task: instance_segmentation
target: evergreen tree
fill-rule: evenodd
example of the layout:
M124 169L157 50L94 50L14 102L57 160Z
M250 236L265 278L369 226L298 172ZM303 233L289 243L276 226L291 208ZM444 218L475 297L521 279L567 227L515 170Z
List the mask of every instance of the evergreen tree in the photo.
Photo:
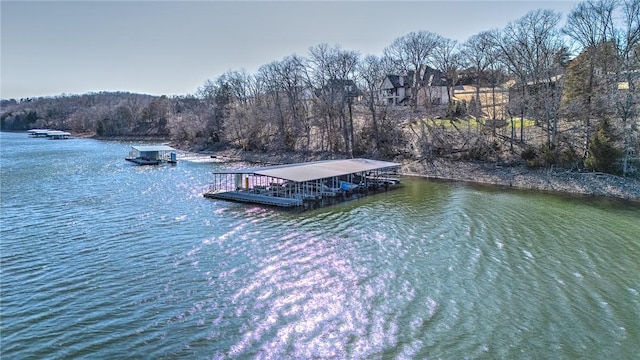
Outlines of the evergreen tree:
M596 171L618 175L622 174L621 173L620 161L623 151L615 146L616 136L609 120L605 118L599 124L598 129L589 146L589 153L587 158L585 161L585 168L591 171Z

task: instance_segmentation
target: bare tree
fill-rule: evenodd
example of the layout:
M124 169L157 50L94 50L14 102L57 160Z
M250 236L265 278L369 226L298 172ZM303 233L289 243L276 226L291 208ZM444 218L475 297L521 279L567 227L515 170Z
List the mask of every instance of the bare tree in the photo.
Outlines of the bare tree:
M473 71L476 93L476 101L478 105L478 110L481 111L482 105L480 94L480 88L482 83L486 82L486 70L497 61L498 55L496 49L495 32L485 31L471 37L463 44L461 52L468 66ZM481 115L480 113L475 113L476 116Z
M324 118L324 132L327 136L329 151L335 151L338 147L336 135L341 133L345 154L352 156L354 144L354 129L351 111L352 93L348 86L354 82L359 55L356 51L343 50L338 46L330 46L326 44L320 44L309 49L309 59L310 67L309 77L311 84L315 89L317 105L315 110L318 118Z
M228 71L219 78L229 85L234 102L238 105L245 107L245 108L254 104L255 96L255 78L244 69L240 71Z
M557 53L563 46L559 39L559 34L556 29L561 15L551 10L536 10L528 13L516 21L511 23L502 31L493 33L494 44L499 52L499 59L517 80L516 88L519 94L516 105L519 109L520 115L520 142L524 143L525 116L531 114L536 116L534 95L543 99L537 103L552 100L543 98L552 92L546 91L551 88L555 71L555 61ZM548 109L547 124L550 116L557 117L557 105ZM559 104L559 99L555 99L555 103Z
M205 81L203 87L199 88L196 94L201 99L206 110L207 125L205 131L205 142L220 143L224 141L224 128L232 98L232 94L231 87L225 77L221 76L215 82L210 80Z
M320 146L321 150L336 151L338 144L334 137L334 128L337 128L336 120L339 115L335 113L335 109L331 106L334 102L331 96L332 94L323 92L327 85L328 80L337 76L331 64L335 48L330 47L328 44L323 43L309 48L309 83L314 92L314 111L320 130Z
M145 107L141 109L141 113L138 119L136 132L151 135L166 135L169 133L168 124L168 120L172 113L171 100L166 96L164 95L158 98L155 98Z
M281 75L282 69L282 63L278 61L274 61L259 68L259 78L263 83L264 88L266 92L266 97L269 101L268 109L271 116L267 117L267 124L272 121L276 126L271 136L275 137L275 144L277 148L284 149L290 147L289 139L290 137L289 132L290 128L287 117L285 113L287 108Z
M363 91L363 96L368 109L371 115L371 125L372 135L376 150L380 150L380 136L378 124L379 109L379 96L381 83L385 76L382 60L378 57L374 55L368 55L363 60L358 63L358 75L360 87Z
M568 16L566 24L562 31L571 38L585 56L588 65L586 87L583 91L582 99L578 99L581 103L579 107L584 126L583 159L586 159L592 131L591 120L596 109L596 91L598 79L596 75L597 68L605 75L608 71L610 55L607 44L614 40L614 31L613 16L616 5L615 0L587 0L577 5Z
M622 166L622 174L626 176L636 171L631 164L632 156L637 156L638 148L638 123L637 119L639 98L637 88L637 80L634 74L640 70L640 2L632 0L624 0L622 4L622 27L616 33L617 37L616 46L621 65L616 72L618 82L627 86L619 86L617 90L621 93L616 97L616 107L617 113L622 123L624 147Z
M283 92L286 98L287 111L284 113L289 119L289 128L284 130L286 148L291 149L295 148L295 143L297 138L304 134L307 138L305 150L309 150L310 125L308 122L308 110L305 100L307 89L307 77L304 59L296 55L292 55L284 58L275 69L279 83L278 85L279 91Z
M458 73L461 66L462 59L459 45L457 41L450 39L443 38L437 43L432 56L432 61L435 68L443 73L446 79L447 95L448 101L451 102L452 98L452 90L458 80L459 75Z

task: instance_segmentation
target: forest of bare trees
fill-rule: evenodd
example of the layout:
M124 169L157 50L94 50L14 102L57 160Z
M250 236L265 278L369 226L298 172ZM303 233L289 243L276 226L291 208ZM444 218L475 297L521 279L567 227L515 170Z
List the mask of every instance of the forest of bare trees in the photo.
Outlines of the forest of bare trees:
M636 0L589 0L579 4L564 18L554 11L541 9L532 11L503 28L484 31L461 43L425 30L415 31L395 39L380 55L365 55L333 45L321 44L310 47L307 56L291 55L264 65L254 74L241 70L232 70L204 83L193 95L162 97L125 93L100 93L2 101L2 130L22 130L35 127L55 128L104 137L131 136L165 138L184 148L199 150L234 147L248 151L326 153L347 157L360 156L430 160L439 157L504 163L523 162L532 167L561 167L599 171L628 176L638 176L640 149L637 87L640 83L640 3ZM384 102L380 86L387 75L406 75L412 84L406 105L390 105ZM429 69L436 70L446 85L446 102L427 101L432 88L425 79ZM456 88L464 85L473 87L475 94L468 99L457 97Z

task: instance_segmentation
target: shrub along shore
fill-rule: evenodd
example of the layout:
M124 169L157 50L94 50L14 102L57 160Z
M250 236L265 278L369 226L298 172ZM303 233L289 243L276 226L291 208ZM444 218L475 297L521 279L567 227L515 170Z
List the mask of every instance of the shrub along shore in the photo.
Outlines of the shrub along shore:
M420 160L394 160L402 164L399 173L403 175L423 177L433 179L492 185L503 187L582 195L599 196L629 200L640 203L640 180L601 173L572 171L564 169L530 169L523 165L502 166L488 163L439 159L430 161ZM330 154L319 154L309 155L298 153L276 153L250 152L238 150L222 150L203 153L199 154L214 157L221 161L243 161L271 165L329 159L333 158Z

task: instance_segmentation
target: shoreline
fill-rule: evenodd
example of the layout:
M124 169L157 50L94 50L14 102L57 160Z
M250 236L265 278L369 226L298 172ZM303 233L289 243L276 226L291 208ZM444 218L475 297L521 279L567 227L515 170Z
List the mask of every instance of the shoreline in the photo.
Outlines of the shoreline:
M552 193L604 197L608 198L626 200L640 203L640 180L602 173L568 171L564 169L555 170L551 169L530 169L523 165L505 166L499 166L494 164L476 163L465 161L451 161L438 159L427 165L418 161L406 161L402 163L401 172L404 175L424 177L432 179L461 182L494 186L513 189L540 191Z
M398 175L420 177L430 179L493 186L514 189L540 191L553 193L604 197L631 201L640 204L640 179L626 178L614 175L602 173L568 171L564 169L530 169L523 165L500 165L467 161L458 161L443 159L434 159L433 161L413 160L395 160L401 164ZM228 149L224 150L199 152L192 153L201 156L214 157L222 162L242 161L270 165L332 159L337 157L333 154L274 153L272 154Z
M640 203L640 179L622 177L605 173L579 172L562 169L531 169L522 164L504 165L467 161L442 159L438 158L431 161L403 159L392 160L401 164L398 175L418 177L437 180L483 185L514 189L540 191L553 193L602 197L624 200ZM180 145L176 149L191 156L212 158L216 156L218 162L237 162L241 161L267 165L272 165L343 158L343 156L330 153L312 153L290 152L273 153L251 152L235 149L207 150L202 151L182 150ZM94 134L76 133L74 137L92 139L102 141L134 141L171 143L170 139L161 136L157 137L153 136L146 137L134 136L101 137Z

